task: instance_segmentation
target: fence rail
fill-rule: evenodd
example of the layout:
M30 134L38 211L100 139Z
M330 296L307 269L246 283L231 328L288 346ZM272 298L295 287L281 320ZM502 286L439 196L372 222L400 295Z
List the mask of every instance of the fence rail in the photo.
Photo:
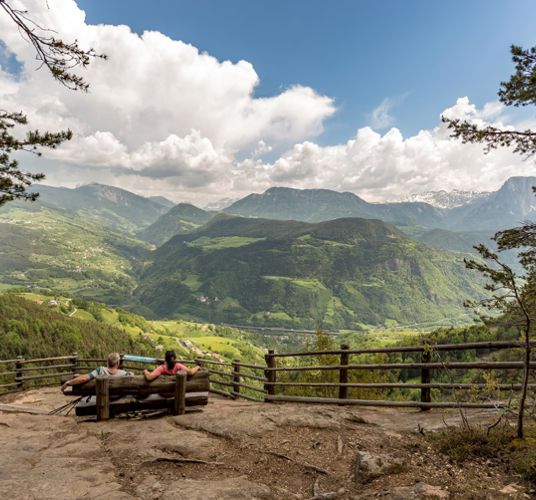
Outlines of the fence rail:
M512 374L523 369L522 361L447 361L433 360L433 354L473 350L482 353L511 349L521 349L525 345L516 341L487 341L458 344L445 344L363 349L351 349L343 343L339 349L282 353L269 350L265 356L265 364L245 363L238 359L231 362L214 359L198 358L181 362L205 367L211 376L210 392L235 399L240 398L257 402L286 402L373 406L409 407L422 409L455 407L474 408L499 408L502 401L442 400L445 391L450 394L454 391L492 390L496 396L499 392L519 390L521 386L519 382L512 379ZM107 361L102 358L81 358L74 352L72 355L32 359L19 358L0 361L0 376L0 396L27 388L54 383L61 377L92 369ZM471 383L461 380L438 381L436 373L441 372L451 377L459 377L468 370L479 370L484 373L497 370L508 371L511 381L507 383ZM351 362L353 356L380 355L418 355L421 359L391 362ZM403 380L381 379L362 381L357 374L362 373L367 370L372 374L388 370L398 373L411 373L412 377ZM156 358L147 358L133 361L127 357L121 367L139 372L149 365L161 364L164 360ZM374 393L375 400L368 397L354 397L357 390L368 391L385 391L385 395ZM308 365L297 361L311 356L316 363ZM534 391L536 383L530 383L529 388ZM531 370L536 368L535 362L530 365ZM325 356L332 356L326 363ZM393 398L393 389L398 391Z

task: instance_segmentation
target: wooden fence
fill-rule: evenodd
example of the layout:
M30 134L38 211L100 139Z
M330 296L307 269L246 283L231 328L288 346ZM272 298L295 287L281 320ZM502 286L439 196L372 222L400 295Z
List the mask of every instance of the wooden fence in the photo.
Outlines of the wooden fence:
M447 359L449 354L470 351L486 354L497 351L511 350L511 357L521 360L522 343L514 341L491 341L459 344L445 344L367 349L352 349L343 344L337 350L278 353L271 350L266 354L264 364L243 363L239 359L231 362L203 358L181 361L186 364L198 364L210 372L210 392L235 399L239 398L259 402L286 402L347 404L369 406L415 407L425 410L435 407L494 408L504 405L508 392L520 390L520 381L514 381L514 375L520 375L524 363L515 360L455 361ZM0 361L0 395L42 385L51 385L67 374L86 372L105 363L106 359L92 358L80 358L75 354L67 356L35 359L20 358ZM501 373L500 382L467 383L459 380L467 370L478 370L484 373ZM394 381L379 377L379 381L359 381L358 373L377 374L412 374L402 381L399 377ZM418 359L372 362L369 355L398 356L411 356ZM130 361L122 364L122 368L138 373L146 367L147 363ZM479 400L478 391L488 390L491 385L496 399ZM374 398L350 397L355 390L374 392ZM355 362L355 356L369 356L364 362ZM308 364L304 359L311 358L317 364ZM317 391L326 391L328 395L319 396ZM531 383L529 388L534 389L536 385ZM319 359L330 360L324 364Z

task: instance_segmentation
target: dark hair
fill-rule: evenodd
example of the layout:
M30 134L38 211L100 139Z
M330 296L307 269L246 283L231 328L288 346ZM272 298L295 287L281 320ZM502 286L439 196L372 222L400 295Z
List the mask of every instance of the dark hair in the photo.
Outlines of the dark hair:
M172 370L174 368L176 360L176 354L174 350L167 350L165 354L165 362L168 370Z

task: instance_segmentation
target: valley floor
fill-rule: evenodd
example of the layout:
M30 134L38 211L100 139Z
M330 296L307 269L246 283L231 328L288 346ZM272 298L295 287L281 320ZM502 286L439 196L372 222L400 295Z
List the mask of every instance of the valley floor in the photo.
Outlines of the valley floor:
M181 498L210 500L239 499L362 499L383 498L396 499L529 498L518 476L507 471L502 463L492 460L472 461L459 466L431 448L425 436L429 431L460 422L456 412L435 411L425 412L352 407L261 404L226 400L211 396L210 404L201 411L180 416L141 420L116 419L100 423L69 417L0 412L0 497L26 499L138 499ZM0 402L27 406L45 411L64 405L66 398L54 387L3 397ZM486 420L492 417L490 412L470 412L470 419Z

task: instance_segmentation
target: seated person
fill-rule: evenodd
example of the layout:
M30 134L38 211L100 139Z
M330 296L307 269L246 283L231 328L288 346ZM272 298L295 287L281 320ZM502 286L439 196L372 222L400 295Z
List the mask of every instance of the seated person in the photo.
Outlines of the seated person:
M199 365L191 369L177 362L176 361L176 355L173 349L165 352L165 363L159 366L151 372L144 370L144 376L147 381L151 381L157 378L161 375L175 375L179 371L185 371L187 375L192 376L200 370Z
M119 377L126 376L130 376L133 374L119 368L121 359L119 354L114 352L115 353L110 353L107 359L107 367L98 367L88 374L78 376L64 383L61 387L61 391L64 392L67 387L75 385L82 384L99 376Z

